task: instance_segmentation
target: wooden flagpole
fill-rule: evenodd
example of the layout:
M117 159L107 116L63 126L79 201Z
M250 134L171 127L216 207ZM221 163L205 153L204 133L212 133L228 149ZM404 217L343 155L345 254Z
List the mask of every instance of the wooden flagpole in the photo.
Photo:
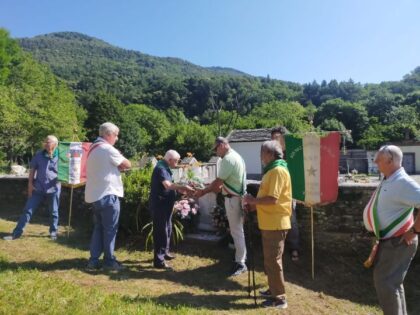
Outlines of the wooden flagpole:
M311 246L312 264L312 277L313 281L315 279L314 274L314 219L313 210L313 206L309 207L311 208Z
M70 199L69 212L68 224L67 231L67 237L69 237L70 230L71 224L72 207L73 193L74 186L72 184L71 187Z

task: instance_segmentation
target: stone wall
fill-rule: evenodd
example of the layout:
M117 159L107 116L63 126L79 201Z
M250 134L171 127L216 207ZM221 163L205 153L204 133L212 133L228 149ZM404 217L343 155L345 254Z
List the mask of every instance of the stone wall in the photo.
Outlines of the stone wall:
M12 220L16 220L21 213L27 199L27 188L28 180L27 176L2 176L0 179L0 213L3 219L6 217ZM72 216L72 223L76 223L78 221L83 221L90 220L91 212L88 204L84 203L84 187L73 189ZM60 225L67 225L68 221L68 216L70 201L70 188L62 187L62 192L60 202ZM48 216L48 211L46 206L41 206L36 215Z
M353 186L345 186L341 185L339 188L338 202L326 206L318 207L314 207L314 218L315 228L317 232L336 232L353 233L364 232L363 219L363 210L375 188L375 185ZM21 212L26 200L27 182L27 177L9 177L0 177L0 214L10 214L12 219L17 217ZM72 221L76 222L80 220L90 220L90 216L89 205L84 202L84 187L74 189L73 193L72 214ZM298 221L303 235L310 230L310 208L304 207L299 204L297 210ZM63 187L60 205L61 225L67 225L68 214L70 198L70 188ZM255 194L258 188L258 184L248 186L248 192ZM47 215L47 211L39 210Z

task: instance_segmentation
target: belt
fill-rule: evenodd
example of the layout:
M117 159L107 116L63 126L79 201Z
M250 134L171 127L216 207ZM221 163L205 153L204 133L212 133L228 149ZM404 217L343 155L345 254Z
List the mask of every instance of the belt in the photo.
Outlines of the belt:
M225 194L227 195L222 195L226 198L231 198L236 197L240 197L240 196L229 194Z

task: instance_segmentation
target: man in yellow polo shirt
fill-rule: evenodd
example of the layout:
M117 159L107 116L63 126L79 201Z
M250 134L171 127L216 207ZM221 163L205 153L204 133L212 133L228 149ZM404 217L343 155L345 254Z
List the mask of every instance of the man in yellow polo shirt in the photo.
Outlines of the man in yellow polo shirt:
M263 307L287 308L287 303L285 295L285 285L283 273L282 258L287 231L291 228L292 200L291 181L289 172L287 168L287 164L283 159L283 154L281 145L275 140L263 142L261 149L261 160L264 167L264 172L259 191L256 198L250 195L244 196L244 202L247 206L248 210L252 211L256 209L259 229L261 230L264 260L264 266L268 279L269 288L263 295L270 295L272 296L262 303Z

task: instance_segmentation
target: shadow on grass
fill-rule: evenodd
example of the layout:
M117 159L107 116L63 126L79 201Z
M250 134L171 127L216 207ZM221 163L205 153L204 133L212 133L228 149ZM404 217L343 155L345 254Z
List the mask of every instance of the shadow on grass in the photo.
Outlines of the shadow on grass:
M182 306L199 309L214 310L241 310L254 309L257 307L252 303L244 303L238 302L249 297L246 295L208 294L204 295L198 295L187 292L179 292L177 293L173 293L152 298L136 297L123 296L121 299L126 303L135 304L139 304L151 301L157 304L160 304L164 306L170 306L176 308Z
M31 270L48 271L77 269L88 274L103 274L108 275L109 279L117 281L131 279L144 279L165 280L185 286L203 289L216 292L220 290L241 290L246 291L246 288L226 276L219 271L223 268L220 262L215 264L194 269L178 271L170 270L159 270L151 267L151 262L149 259L137 261L138 260L127 260L122 262L128 269L119 272L102 270L92 271L86 270L88 259L76 258L72 259L65 259L53 262L48 262L28 261L19 263L0 261L0 272L11 270Z

